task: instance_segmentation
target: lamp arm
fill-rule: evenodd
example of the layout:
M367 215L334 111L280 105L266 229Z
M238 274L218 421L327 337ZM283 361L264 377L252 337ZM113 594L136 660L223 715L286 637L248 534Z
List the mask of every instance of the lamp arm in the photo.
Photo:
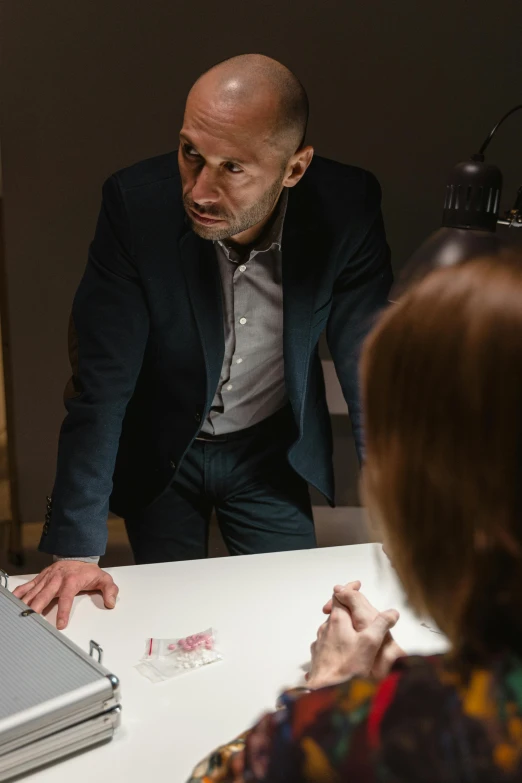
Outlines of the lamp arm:
M517 111L522 109L522 104L519 104L507 112L492 129L488 136L483 143L478 153L472 157L477 160L484 160L484 153L493 137L496 132L500 126L509 116Z

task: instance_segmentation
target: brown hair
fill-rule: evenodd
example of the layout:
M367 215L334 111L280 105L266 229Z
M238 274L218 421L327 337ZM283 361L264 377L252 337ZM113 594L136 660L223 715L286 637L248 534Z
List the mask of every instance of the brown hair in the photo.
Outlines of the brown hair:
M484 661L501 648L522 653L522 257L506 256L473 260L461 266L434 271L387 311L367 340L363 355L363 393L366 419L367 453L364 480L368 505L380 519L391 550L391 557L415 610L431 615L465 657Z

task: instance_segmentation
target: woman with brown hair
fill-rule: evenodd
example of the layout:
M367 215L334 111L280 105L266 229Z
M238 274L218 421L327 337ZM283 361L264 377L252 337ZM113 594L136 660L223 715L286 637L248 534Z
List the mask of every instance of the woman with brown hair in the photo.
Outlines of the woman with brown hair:
M337 589L324 611L330 615L314 642L308 693L283 697L283 709L266 717L222 756L217 752L195 771L193 780L314 782L418 781L491 783L522 781L522 258L477 259L464 265L431 273L383 316L365 344L362 369L366 424L367 456L363 480L365 500L412 605L419 614L431 616L452 643L450 654L425 658L403 656L390 634L397 612L377 612L360 593L358 582Z

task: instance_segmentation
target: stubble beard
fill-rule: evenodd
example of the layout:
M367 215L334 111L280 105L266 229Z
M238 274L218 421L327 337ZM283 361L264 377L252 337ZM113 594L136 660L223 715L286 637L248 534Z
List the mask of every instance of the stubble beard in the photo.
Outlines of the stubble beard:
M221 241L237 235L251 228L261 222L273 211L282 188L283 175L262 195L258 202L231 219L224 215L214 214L208 210L204 211L197 209L199 213L210 218L221 218L228 221L224 226L205 226L195 222L191 219L189 209L194 205L188 198L184 197L184 205L191 224L192 230L201 238L214 241Z

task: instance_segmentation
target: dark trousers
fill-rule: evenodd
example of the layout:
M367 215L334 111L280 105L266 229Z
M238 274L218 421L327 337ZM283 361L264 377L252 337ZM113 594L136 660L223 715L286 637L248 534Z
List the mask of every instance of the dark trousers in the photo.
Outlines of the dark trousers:
M126 519L126 526L136 564L205 558L208 553L209 520L214 509L229 554L238 555L312 548L316 546L315 533L308 485L289 465L286 454L296 433L289 412L285 410L252 427L222 439L216 438L211 441L195 441L183 461L171 486L152 504L141 512Z

